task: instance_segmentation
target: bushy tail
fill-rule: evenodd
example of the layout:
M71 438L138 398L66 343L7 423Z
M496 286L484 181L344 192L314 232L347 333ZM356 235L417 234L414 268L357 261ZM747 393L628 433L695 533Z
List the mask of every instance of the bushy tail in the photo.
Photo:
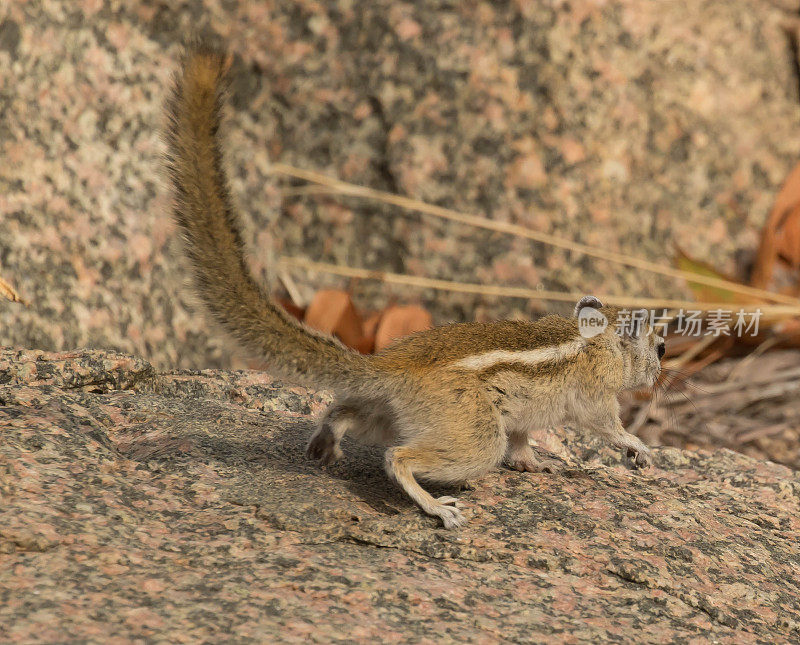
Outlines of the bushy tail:
M222 153L218 134L226 87L226 58L223 53L201 45L189 51L176 78L172 95L168 103L169 127L167 135L169 175L174 189L174 215L186 238L187 252L195 274L197 292L215 319L237 340L266 357L272 366L286 376L316 387L339 389L351 387L370 375L368 358L350 350L334 339L315 333L299 323L271 300L269 296L254 280L246 265L237 213L234 208L222 162Z

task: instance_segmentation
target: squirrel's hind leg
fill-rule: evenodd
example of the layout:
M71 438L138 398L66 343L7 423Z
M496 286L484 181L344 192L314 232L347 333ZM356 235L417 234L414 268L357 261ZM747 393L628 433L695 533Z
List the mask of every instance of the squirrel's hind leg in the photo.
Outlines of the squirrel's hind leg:
M464 524L466 520L459 509L455 507L456 500L451 497L434 498L418 484L414 476L414 470L425 462L424 457L408 447L398 447L387 450L385 459L386 469L391 479L398 483L412 500L418 504L424 512L430 515L439 517L446 528L454 528Z
M506 449L507 440L498 416L487 401L478 393L473 397L462 388L457 402L460 406L453 406L446 418L429 419L425 425L414 423L419 431L406 433L407 441L401 445L387 450L385 463L387 472L422 509L427 514L439 517L446 528L454 528L465 523L465 518L456 506L456 499L446 496L435 498L421 487L416 478L438 483L457 484L486 474L501 462Z

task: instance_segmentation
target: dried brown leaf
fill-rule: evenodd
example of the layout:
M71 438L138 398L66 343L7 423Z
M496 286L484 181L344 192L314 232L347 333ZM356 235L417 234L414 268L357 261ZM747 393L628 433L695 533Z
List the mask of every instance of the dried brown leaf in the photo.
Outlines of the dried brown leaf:
M758 304L766 301L756 297L742 294L724 287L710 286L706 284L698 283L687 280L689 288L699 302L708 302L738 304ZM680 248L676 247L677 254L675 260L676 266L683 270L700 276L717 278L730 282L738 282L734 277L725 275L709 264L705 262L692 258Z
M780 257L795 269L800 268L800 202L795 207L788 212L779 225L777 232L777 251Z
M337 336L345 345L357 349L362 345L363 331L361 319L353 304L351 297L347 292L340 290L322 290L316 293L305 314L304 322L313 328L321 332Z
M428 311L419 306L412 305L394 306L385 309L378 325L375 337L375 350L379 351L396 339L420 331L432 328L432 318Z
M286 298L277 297L276 300L281 306L284 309L294 317L303 322L305 315L305 309L295 305L293 301Z
M782 257L794 267L800 267L800 162L788 175L776 198L767 221L763 229L751 279L751 285L760 288L766 288L771 281L778 257Z

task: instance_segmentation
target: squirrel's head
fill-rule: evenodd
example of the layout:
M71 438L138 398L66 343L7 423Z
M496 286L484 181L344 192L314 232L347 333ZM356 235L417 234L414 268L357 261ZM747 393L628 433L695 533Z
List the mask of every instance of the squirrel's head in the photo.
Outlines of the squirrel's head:
M633 315L644 316L637 322L631 323L627 321L620 321L622 329L618 330L621 347L626 366L626 385L628 389L644 388L653 386L659 377L661 370L661 360L665 353L665 341L649 323L646 310L633 311Z
M616 336L623 357L624 375L624 389L632 389L650 387L656 383L661 371L661 360L665 353L665 341L650 324L649 311L642 309L633 311L614 307L605 307L595 296L586 296L579 301L575 308L575 314L579 319L588 318L596 312L607 325L608 333Z

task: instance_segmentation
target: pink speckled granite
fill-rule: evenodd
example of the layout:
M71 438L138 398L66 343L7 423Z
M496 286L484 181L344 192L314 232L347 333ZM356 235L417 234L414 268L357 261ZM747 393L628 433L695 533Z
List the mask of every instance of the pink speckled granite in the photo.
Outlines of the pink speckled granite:
M193 32L215 33L235 54L228 154L234 191L245 212L254 269L263 271L268 249L341 263L486 283L648 294L681 294L682 287L664 279L571 257L540 246L426 219L350 198L282 191L290 183L268 175L271 158L319 170L355 182L669 262L673 241L719 267L731 269L737 249L752 248L775 191L800 152L800 115L781 9L768 2L702 0L691 4L624 0L437 3L362 2L131 1L111 6L98 0L3 2L0 11L0 273L33 303L29 309L0 300L0 343L51 350L93 345L137 354L162 367L208 367L241 364L192 307L161 175L163 100L183 40ZM539 305L385 287L365 282L354 285L357 302L366 308L421 298L440 321L530 314ZM338 278L298 275L300 284L343 284Z
M726 451L690 453L672 449L655 450L655 468L639 474L624 470L612 452L570 437L568 467L559 475L495 472L459 496L470 523L460 531L447 531L422 514L385 479L379 450L346 443L343 461L323 471L303 458L303 446L310 430L309 417L325 400L300 389L285 389L257 372L158 372L139 358L104 352L49 353L3 349L0 356L0 635L2 642L361 642L671 642L774 643L800 639L800 478L786 468Z

